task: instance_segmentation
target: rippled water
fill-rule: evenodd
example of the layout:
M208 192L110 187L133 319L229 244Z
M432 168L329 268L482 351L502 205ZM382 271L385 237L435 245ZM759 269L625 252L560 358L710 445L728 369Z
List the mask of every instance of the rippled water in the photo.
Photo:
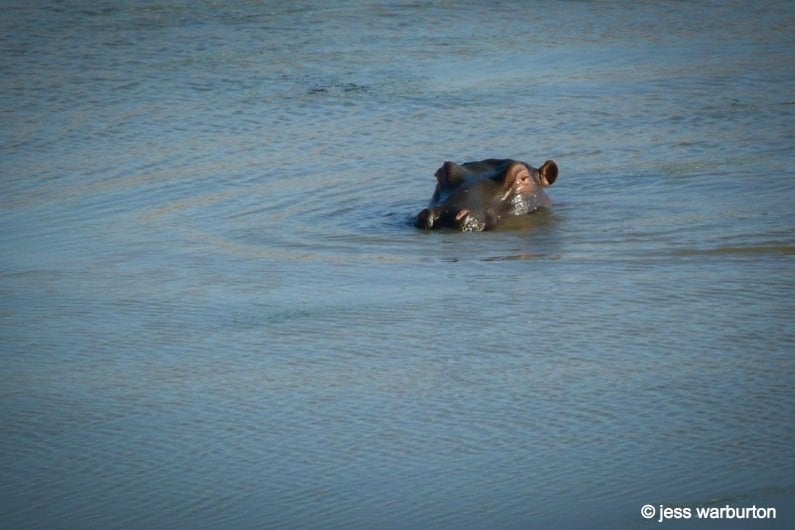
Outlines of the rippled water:
M8 8L0 21L0 477L0 526L12 528L679 528L725 528L727 521L644 521L640 506L773 506L776 520L729 522L743 528L791 528L795 519L795 62L795 9L791 3L435 2L169 2L31 2ZM485 233L420 232L410 225L433 191L433 172L445 160L466 161L490 157L558 161L562 174L550 191L555 209Z

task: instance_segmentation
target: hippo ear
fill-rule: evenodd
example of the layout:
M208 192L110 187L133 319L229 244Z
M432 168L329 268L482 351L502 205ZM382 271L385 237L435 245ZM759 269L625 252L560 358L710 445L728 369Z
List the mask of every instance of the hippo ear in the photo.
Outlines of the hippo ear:
M554 183L557 178L558 174L558 167L554 161L548 159L541 167L538 171L539 171L541 182L544 187L550 186Z
M439 183L442 188L453 188L458 186L463 183L466 175L466 169L453 162L447 161L436 171L435 175Z

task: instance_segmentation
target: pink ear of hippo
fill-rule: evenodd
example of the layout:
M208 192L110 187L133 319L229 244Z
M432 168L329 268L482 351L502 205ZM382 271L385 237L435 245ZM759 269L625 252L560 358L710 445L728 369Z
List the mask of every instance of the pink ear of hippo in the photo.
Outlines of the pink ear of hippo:
M541 178L541 182L544 187L550 186L554 183L558 176L558 167L556 163L551 160L547 160L539 169L539 173Z

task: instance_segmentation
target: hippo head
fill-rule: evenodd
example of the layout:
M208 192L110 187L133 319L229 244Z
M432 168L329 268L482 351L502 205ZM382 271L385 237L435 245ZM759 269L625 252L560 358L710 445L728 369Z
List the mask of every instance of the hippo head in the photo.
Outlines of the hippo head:
M558 175L558 167L554 161L548 160L538 169L519 161L508 159L490 159L477 162L468 162L461 165L447 161L436 171L437 185L428 207L417 215L417 224L420 228L431 229L439 227L449 227L464 231L479 231L494 227L506 216L524 215L540 208L549 208L552 202L543 190L555 182Z

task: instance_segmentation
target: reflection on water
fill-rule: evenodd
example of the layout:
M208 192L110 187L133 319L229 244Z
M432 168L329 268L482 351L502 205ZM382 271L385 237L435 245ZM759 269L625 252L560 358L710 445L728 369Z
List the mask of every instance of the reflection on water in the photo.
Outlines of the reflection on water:
M677 251L673 254L685 257L692 256L705 255L730 256L734 255L748 257L752 257L755 255L762 257L769 255L773 256L778 255L788 255L795 254L795 246L791 245L781 245L777 246L758 246L736 247L722 247L711 249L698 250L690 249L685 249Z
M178 3L88 7L45 3L14 8L0 22L2 126L0 168L0 424L0 525L17 528L86 527L297 527L639 528L647 525L640 506L774 506L776 521L743 521L743 528L792 527L795 385L794 239L792 8L788 3L676 5L577 3L326 5L283 3L182 4ZM494 157L558 161L562 175L551 190L553 212L513 220L498 230L474 234L417 231L411 221L433 192L433 171L444 161ZM667 521L673 529L695 522Z

